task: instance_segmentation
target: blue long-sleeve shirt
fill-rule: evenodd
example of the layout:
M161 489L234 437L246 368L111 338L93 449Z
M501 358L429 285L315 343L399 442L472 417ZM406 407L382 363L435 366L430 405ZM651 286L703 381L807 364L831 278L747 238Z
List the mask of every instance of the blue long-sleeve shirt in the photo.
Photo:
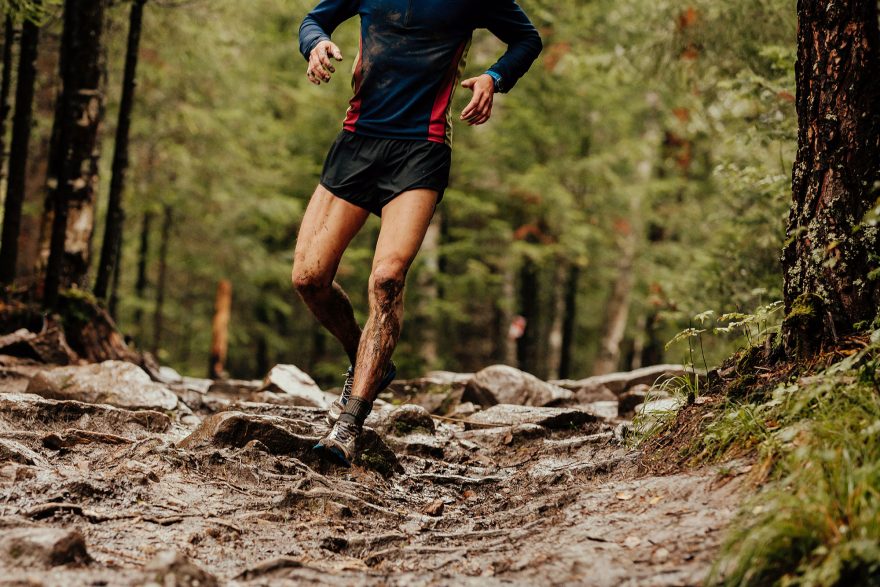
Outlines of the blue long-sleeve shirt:
M347 19L359 14L361 22L360 49L355 61L352 84L354 92L343 126L347 130L369 136L400 139L416 139L451 143L451 100L463 69L473 30L485 27L508 46L507 51L490 69L500 79L501 91L508 91L525 74L542 49L542 43L537 31L515 0L323 0L304 19L299 31L300 51L306 59L320 41L329 39L333 31Z

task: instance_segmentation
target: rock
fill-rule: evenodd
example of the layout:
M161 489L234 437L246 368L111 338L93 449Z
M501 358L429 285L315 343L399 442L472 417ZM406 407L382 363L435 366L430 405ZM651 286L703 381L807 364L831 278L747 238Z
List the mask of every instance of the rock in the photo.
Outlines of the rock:
M146 580L164 587L215 587L219 585L217 578L192 562L181 553L174 551L165 551L159 553L144 569Z
M33 378L26 391L49 399L72 400L94 404L106 404L129 409L153 409L170 411L176 407L178 400L176 395L163 385L153 382L146 372L134 364L122 361L111 360L93 365L60 367L44 371Z
M247 380L224 379L220 380L212 380L207 393L223 395L232 398L238 398L252 394L261 390L263 386L263 381L259 380Z
M600 401L592 402L583 406L586 409L597 416L604 419L611 420L618 417L618 402L616 399L611 401Z
M186 389L203 395L207 393L214 381L210 379L196 378L184 376L181 383Z
M535 406L550 406L562 404L573 399L574 395L571 391L545 382L530 374L506 365L495 365L486 368L475 374L468 384L462 399L484 406L490 406L498 403Z
M74 530L43 527L8 529L0 536L0 560L9 566L29 568L38 567L46 568L69 564L88 564L91 560L86 548L85 540L79 532Z
M652 400L642 404L635 409L636 414L643 415L659 414L672 412L676 412L684 404L685 400L682 398L664 398L662 399Z
M495 426L514 426L522 424L536 424L552 430L557 429L573 429L588 424L598 423L600 419L595 415L580 409L572 408L539 407L499 404L474 414L465 428L476 428L481 424Z
M256 439L273 454L295 456L304 461L315 462L318 458L312 448L324 431L309 422L268 415L256 415L233 411L225 411L206 418L196 430L177 444L180 448L191 450L206 448L229 447L242 448ZM387 476L402 469L394 453L371 428L365 428L358 440L355 463L372 469Z
M379 426L380 430L386 434L402 437L418 432L432 434L435 432L435 423L426 409L417 405L407 404L394 409L383 418Z
M645 384L652 385L674 377L684 375L688 373L683 365L671 364L665 364L645 367L628 372L614 373L586 378L579 380L559 380L550 382L554 384L574 392L580 401L582 397L597 393L602 393L603 389L612 393L617 396L639 384Z
M421 406L431 413L446 415L453 411L460 402L468 381L472 378L472 374L464 374L442 371L434 371L421 378L409 380L395 380L382 395L387 399L399 403L412 404Z
M457 419L466 419L478 411L480 407L471 402L463 402L457 406L455 410L448 415L449 417Z
M101 404L91 404L74 401L62 401L47 399L31 394L0 394L0 430L7 421L15 428L24 428L33 429L39 425L54 428L65 427L96 431L111 430L118 434L141 429L151 432L165 432L170 428L171 420L167 414L149 410L132 411Z
M532 423L526 423L508 427L502 427L472 430L464 432L460 437L464 440L476 441L479 445L494 448L499 448L503 446L517 446L535 440L542 440L550 436L550 431L543 426Z
M631 418L635 413L637 407L645 402L649 397L652 399L660 399L669 397L667 393L656 390L652 390L651 386L645 384L635 386L630 390L621 395L618 407L618 416L622 418Z
M395 452L418 456L434 458L440 460L444 459L444 446L447 444L431 434L420 432L415 432L402 437L391 435L386 435L384 440Z
M329 406L323 392L309 375L293 365L276 365L267 374L259 391L266 391L287 396L299 403L293 405L300 405L323 408Z

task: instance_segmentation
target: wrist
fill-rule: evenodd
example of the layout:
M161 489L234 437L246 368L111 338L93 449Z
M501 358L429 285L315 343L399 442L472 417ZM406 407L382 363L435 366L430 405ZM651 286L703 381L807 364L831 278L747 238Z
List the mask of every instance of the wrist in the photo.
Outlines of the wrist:
M492 70L488 70L483 74L492 78L493 82L494 92L503 92L503 79L501 75L496 72Z

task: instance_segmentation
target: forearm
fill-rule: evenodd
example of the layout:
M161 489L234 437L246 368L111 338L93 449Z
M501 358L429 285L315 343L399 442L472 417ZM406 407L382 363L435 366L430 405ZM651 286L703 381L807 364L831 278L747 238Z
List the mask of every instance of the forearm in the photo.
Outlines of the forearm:
M305 17L299 29L299 51L307 61L312 50L321 40L329 40L330 36L318 22L310 14Z
M299 30L299 50L307 61L311 52L318 43L325 40L329 40L333 32L341 23L357 14L360 4L359 0L322 0L303 20Z
M493 75L501 78L500 91L505 92L510 90L529 69L542 50L543 45L538 31L526 15L514 0L500 0L494 4L490 3L491 9L487 14L487 28L497 37L508 45L507 51L503 55L489 70Z

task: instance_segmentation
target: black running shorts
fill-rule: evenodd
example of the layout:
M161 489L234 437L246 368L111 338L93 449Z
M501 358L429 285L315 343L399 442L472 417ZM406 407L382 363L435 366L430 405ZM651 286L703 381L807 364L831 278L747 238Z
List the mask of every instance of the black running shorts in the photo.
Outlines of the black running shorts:
M401 193L415 189L430 189L438 192L437 204L441 200L448 183L451 161L451 148L446 144L430 141L374 138L343 130L332 145L325 161L320 184L336 196L380 216L383 207Z

